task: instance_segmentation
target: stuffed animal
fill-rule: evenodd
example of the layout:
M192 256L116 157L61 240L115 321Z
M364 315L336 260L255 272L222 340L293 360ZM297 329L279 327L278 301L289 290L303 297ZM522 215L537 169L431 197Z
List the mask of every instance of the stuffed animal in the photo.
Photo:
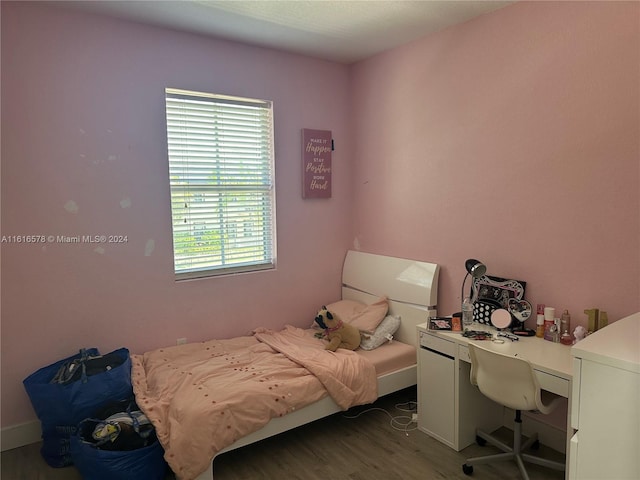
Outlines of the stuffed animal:
M336 315L330 312L323 306L316 317L315 320L318 325L325 330L325 335L329 342L325 347L326 350L335 351L339 348L343 348L351 350L355 350L359 347L361 338L359 330L355 327L344 322Z
M573 333L574 337L573 345L574 344L576 344L587 336L587 332L586 328L580 325L575 328L575 329Z

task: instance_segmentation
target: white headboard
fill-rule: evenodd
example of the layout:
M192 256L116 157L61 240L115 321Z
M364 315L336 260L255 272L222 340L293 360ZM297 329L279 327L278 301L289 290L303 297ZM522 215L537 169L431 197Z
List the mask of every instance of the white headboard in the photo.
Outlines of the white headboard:
M417 344L416 325L426 322L429 316L436 316L439 265L425 262L353 251L348 251L344 262L342 280L342 298L361 301L370 304L383 295L389 298L389 314L400 316L402 320L400 329L394 336L397 340L411 344Z

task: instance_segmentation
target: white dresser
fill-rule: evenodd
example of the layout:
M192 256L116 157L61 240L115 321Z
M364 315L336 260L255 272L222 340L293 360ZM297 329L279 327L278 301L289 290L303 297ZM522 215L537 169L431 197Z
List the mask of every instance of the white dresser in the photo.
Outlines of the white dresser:
M640 479L640 312L619 320L596 332L572 347L573 364L573 375L571 415L571 427L576 431L570 441L569 464L569 478L573 480Z

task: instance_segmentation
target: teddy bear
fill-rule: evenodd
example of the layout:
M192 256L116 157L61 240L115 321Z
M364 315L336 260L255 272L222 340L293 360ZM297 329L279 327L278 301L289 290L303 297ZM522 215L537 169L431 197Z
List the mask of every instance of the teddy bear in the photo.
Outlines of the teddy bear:
M337 315L330 312L323 306L314 320L319 326L325 330L325 337L330 341L325 347L326 350L335 351L339 348L343 348L351 350L355 350L359 347L361 338L359 330L355 327L342 321Z

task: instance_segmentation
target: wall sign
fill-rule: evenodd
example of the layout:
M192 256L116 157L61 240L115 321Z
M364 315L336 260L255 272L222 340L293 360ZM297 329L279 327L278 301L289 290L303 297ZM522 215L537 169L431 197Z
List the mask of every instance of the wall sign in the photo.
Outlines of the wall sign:
M307 129L302 129L302 180L303 184L302 189L302 194L303 198L331 198L331 164L332 144L331 131Z

